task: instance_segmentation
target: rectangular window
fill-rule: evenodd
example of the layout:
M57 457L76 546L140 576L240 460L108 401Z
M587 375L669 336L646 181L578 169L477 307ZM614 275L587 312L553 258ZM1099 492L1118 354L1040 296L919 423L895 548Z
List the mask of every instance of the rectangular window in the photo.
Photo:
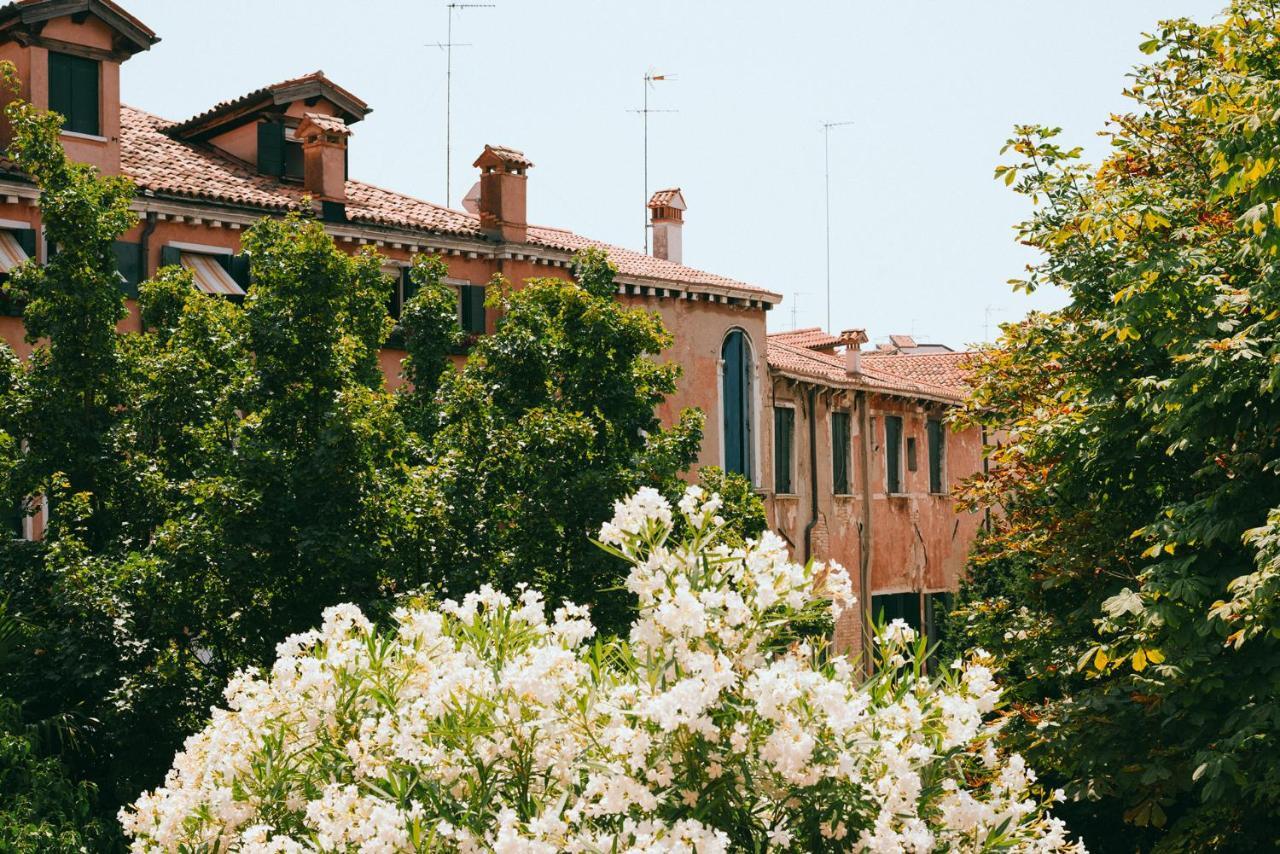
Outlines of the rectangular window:
M898 416L885 416L885 447L886 485L888 494L900 494L902 490L902 418Z
M921 627L920 600L919 594L914 592L872 595L872 614L877 623L882 621L885 625L895 619L900 619L913 629L919 632Z
M93 59L49 51L49 108L65 118L63 130L97 136L101 134L100 117L100 63Z
M846 412L832 412L831 417L831 428L833 471L833 493L841 495L850 494L850 414Z
M197 252L177 246L167 245L161 249L161 266L179 265L191 271L195 287L205 293L239 299L245 296L245 289L232 272L237 257L229 253L219 254ZM243 265L247 275L247 263Z
M915 437L908 437L906 441L907 456L907 470L913 472L917 471L917 442Z
M473 334L484 334L486 330L486 319L484 302L485 298L485 286L479 285L464 285L459 287L461 303L460 314L461 326L464 333Z
M931 419L926 422L929 460L930 493L941 494L945 492L944 468L945 444L945 431L942 421L935 419Z
M774 407L774 466L775 480L774 489L776 494L790 494L794 491L792 466L793 462L794 431L795 423L795 410L790 407Z

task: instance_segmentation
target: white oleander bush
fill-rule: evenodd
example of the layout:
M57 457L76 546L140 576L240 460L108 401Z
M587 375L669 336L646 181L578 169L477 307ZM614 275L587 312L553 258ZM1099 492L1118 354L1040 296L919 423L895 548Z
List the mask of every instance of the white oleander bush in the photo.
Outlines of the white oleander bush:
M135 851L248 852L345 851L574 852L871 851L1077 851L1020 758L997 752L990 715L1000 700L991 672L979 656L931 679L922 675L923 644L906 625L894 623L878 637L879 675L863 681L845 656L789 639L788 624L802 608L825 599L836 612L853 604L848 576L840 566L789 562L784 544L771 533L737 551L720 543L719 499L691 486L680 503L678 534L671 506L651 489L618 503L600 543L632 564L627 584L640 606L628 640L598 641L585 609L565 604L548 619L539 593L525 589L515 599L487 587L456 602L397 611L395 630L378 632L354 606L327 609L320 629L284 640L271 674L245 673L233 680L207 728L189 739L163 785L120 814Z

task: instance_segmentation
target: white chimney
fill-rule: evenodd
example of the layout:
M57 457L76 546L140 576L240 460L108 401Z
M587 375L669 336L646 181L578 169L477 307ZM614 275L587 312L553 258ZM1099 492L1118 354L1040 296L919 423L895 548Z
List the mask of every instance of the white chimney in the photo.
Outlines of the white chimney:
M678 264L682 262L682 238L683 214L687 207L679 187L655 191L648 203L651 219L653 255L658 258L671 261Z

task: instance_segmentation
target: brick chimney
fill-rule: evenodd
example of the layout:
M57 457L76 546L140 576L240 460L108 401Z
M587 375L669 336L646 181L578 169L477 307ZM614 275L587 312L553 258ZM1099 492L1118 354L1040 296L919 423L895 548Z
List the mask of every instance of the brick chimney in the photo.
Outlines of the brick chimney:
M534 165L522 152L507 147L487 145L473 165L481 170L478 210L482 231L491 239L507 242L524 243L527 236L527 170Z
M678 264L682 262L682 239L683 213L687 208L680 188L668 188L654 193L648 203L651 219L653 255L658 258L671 261Z
M846 373L851 378L860 377L862 373L861 350L861 345L870 340L863 329L853 328L840 331L839 339L844 346L845 367Z
M346 160L348 140L352 133L342 118L315 113L306 113L295 133L303 148L304 183L308 192L321 201L341 203L346 202Z

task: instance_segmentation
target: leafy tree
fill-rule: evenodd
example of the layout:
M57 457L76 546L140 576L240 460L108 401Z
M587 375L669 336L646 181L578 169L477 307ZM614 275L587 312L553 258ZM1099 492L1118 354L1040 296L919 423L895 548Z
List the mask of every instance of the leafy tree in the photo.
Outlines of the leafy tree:
M601 500L621 497L638 486L667 484L694 460L701 435L701 414L686 410L677 425L663 429L653 411L674 390L680 367L648 358L670 345L670 336L655 314L622 306L616 301L615 269L598 249L577 256L574 284L553 278L531 280L514 292L499 280L490 289L487 305L502 311L494 334L478 340L462 370L446 376L439 390L439 427L429 442L427 464L419 477L410 541L424 579L443 593L465 592L487 581L507 590L526 582L543 591L552 602L568 599L590 605L602 630L615 632L627 624L631 606L621 584L626 565L589 543L610 510ZM405 329L410 353L423 352L414 326Z
M95 814L95 788L89 783L74 781L50 748L74 735L64 719L32 720L14 698L13 675L23 671L20 660L32 656L26 627L9 612L8 601L0 598L0 850L22 852L75 852L98 849L114 835Z
M970 640L988 644L1025 683L1015 689L1024 702L1006 734L1042 768L1051 769L1076 800L1074 824L1096 850L1265 850L1279 843L1280 626L1277 622L1280 524L1280 371L1280 159L1280 23L1275 2L1235 0L1219 22L1167 21L1140 46L1152 58L1136 70L1128 92L1136 109L1111 119L1109 156L1095 169L1079 163L1080 150L1058 146L1054 129L1019 127L1006 149L1015 156L996 175L1034 201L1018 237L1043 253L1019 287L1059 286L1070 297L1067 307L1005 327L1001 345L980 355L969 419L1006 434L990 475L973 484L972 499L1005 506L994 534L974 553L976 585L960 615Z

